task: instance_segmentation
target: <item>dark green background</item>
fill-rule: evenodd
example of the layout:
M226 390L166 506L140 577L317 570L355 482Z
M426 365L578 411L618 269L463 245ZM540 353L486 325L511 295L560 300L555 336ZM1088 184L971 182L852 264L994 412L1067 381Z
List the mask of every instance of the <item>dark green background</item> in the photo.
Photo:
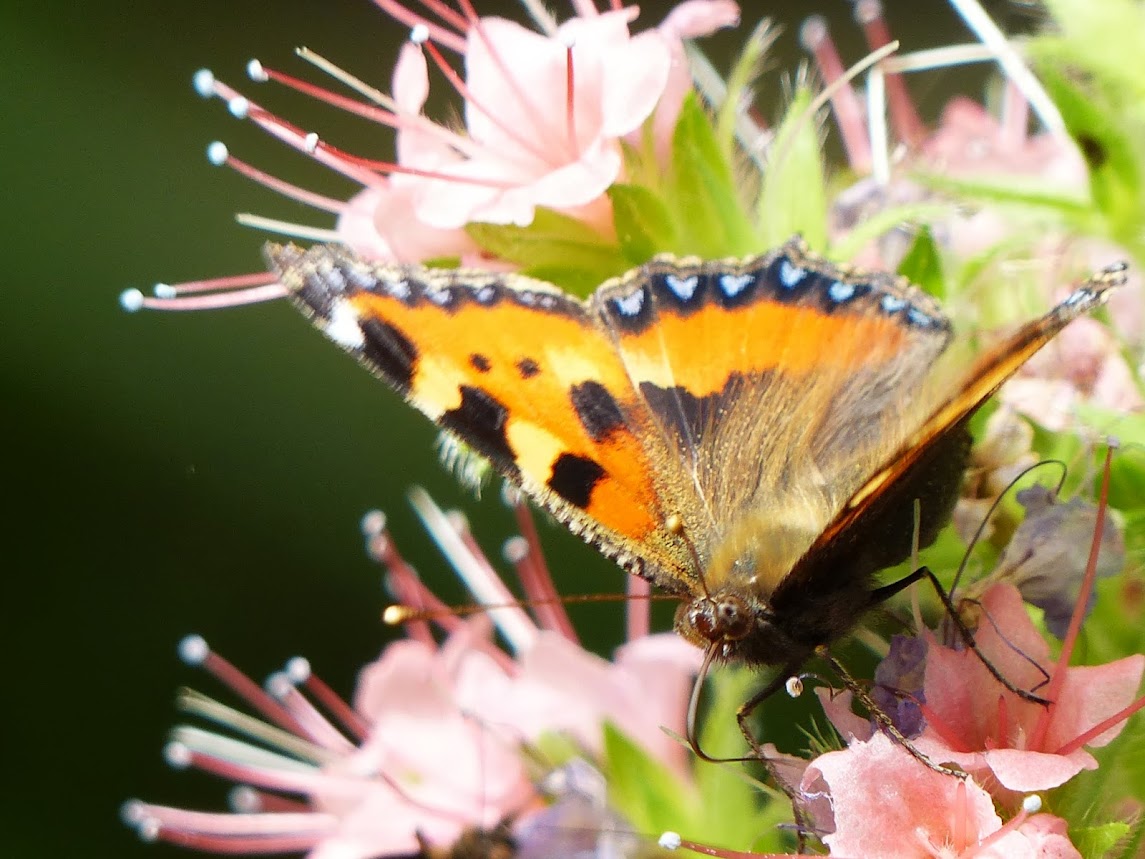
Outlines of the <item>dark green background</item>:
M188 81L203 64L249 91L242 69L250 56L306 75L290 49L304 43L381 86L388 87L393 51L406 33L366 0L212 3L3 4L0 14L0 168L4 303L0 369L4 404L4 616L9 669L5 672L3 854L13 856L166 856L173 849L143 846L117 819L119 804L129 796L202 806L222 802L223 787L202 776L168 771L160 757L178 684L216 687L177 662L173 650L180 636L195 630L260 679L294 653L304 653L335 687L349 694L355 672L384 642L378 571L363 556L356 524L364 509L387 509L398 538L427 577L449 580L403 499L410 482L425 483L444 505L466 505L485 544L495 548L512 528L493 491L480 503L466 497L436 463L429 426L305 325L285 303L216 313L127 316L115 302L124 287L254 270L262 237L230 222L235 210L321 223L312 213L205 163L205 144L223 138L237 156L313 188L344 196L350 187L193 94ZM266 86L251 95L364 156L389 156L390 135ZM799 54L794 33L801 17L815 10L830 15L849 62L863 53L845 2L745 4L750 23L766 12L788 26L773 67L788 70ZM551 560L568 591L609 592L621 588L621 575L568 536L546 528ZM892 26L909 49L964 39L967 34L940 0L889 3ZM605 649L617 641L619 607L579 614ZM911 83L932 111L958 85L946 74ZM727 58L741 36L715 41L712 56ZM780 92L775 72L761 101L773 111ZM658 22L667 4L648 3L642 21Z

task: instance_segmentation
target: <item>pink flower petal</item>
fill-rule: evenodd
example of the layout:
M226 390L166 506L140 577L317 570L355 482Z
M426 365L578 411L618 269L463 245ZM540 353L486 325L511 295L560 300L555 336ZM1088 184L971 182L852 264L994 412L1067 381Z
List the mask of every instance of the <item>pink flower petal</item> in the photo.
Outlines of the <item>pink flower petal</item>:
M846 750L824 754L811 763L804 777L804 786L811 789L821 779L828 786L833 807L834 831L822 837L834 856L878 856L883 859L929 859L936 854L931 847L950 846L953 856L1002 827L989 794L976 784L938 773L915 760L900 746L882 734L875 734L869 741L852 743Z

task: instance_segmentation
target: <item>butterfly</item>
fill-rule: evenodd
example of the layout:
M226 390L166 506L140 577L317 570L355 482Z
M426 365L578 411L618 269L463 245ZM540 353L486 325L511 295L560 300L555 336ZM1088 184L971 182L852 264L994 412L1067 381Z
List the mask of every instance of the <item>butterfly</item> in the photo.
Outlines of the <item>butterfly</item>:
M520 275L370 263L337 246L266 246L267 261L299 309L324 333L448 433L453 434L568 527L619 565L681 599L674 621L677 631L716 659L782 667L780 681L821 648L848 632L867 610L902 585L876 586L875 573L908 558L914 542L927 547L952 515L970 445L968 420L1010 375L1073 319L1098 307L1124 279L1123 264L1100 271L1044 316L1024 324L974 360L947 360L953 330L937 301L895 275L841 268L809 252L799 239L740 261L659 256L578 300L550 284Z

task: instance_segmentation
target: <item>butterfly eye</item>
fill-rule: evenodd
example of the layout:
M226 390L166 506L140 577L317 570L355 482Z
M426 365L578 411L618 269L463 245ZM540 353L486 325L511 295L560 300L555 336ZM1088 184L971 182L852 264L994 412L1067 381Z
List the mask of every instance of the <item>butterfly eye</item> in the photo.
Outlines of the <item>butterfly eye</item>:
M687 624L704 640L715 643L741 640L749 634L754 626L752 613L746 603L738 597L726 595L717 599L709 598L698 599L691 603L686 613Z

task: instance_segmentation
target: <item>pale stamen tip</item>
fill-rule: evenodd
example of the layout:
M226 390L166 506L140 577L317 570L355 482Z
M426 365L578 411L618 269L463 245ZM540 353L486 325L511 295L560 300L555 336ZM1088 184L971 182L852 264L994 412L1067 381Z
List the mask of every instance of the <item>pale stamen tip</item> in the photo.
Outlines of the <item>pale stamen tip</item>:
M424 24L418 23L411 29L409 38L412 43L416 45L421 45L428 41L430 35L428 26Z
M228 110L235 118L244 119L249 115L250 103L248 99L242 96L236 96L228 101Z
M128 826L135 828L144 822L147 818L146 805L141 801L137 799L129 799L120 806L120 818Z
M141 840L145 842L152 843L158 841L161 831L161 825L159 821L153 818L147 818L139 823L136 827L136 831Z
M256 59L251 59L247 64L246 69L247 75L252 81L260 83L269 81L269 76L260 61Z
M658 846L663 849L673 851L679 849L682 844L682 838L679 833L671 831L666 831L658 838Z
M799 33L800 41L805 50L814 50L820 46L827 36L828 28L825 18L820 15L811 15L806 18L801 25Z
M303 142L304 151L312 155L318 148L320 142L320 138L318 134L314 132L310 132L304 137Z
M203 68L195 72L192 78L192 85L197 94L204 98L211 98L215 93L215 77L209 69Z
M271 674L266 680L264 685L266 692L276 699L281 700L288 696L290 692L294 690L294 684L291 677L285 671L279 671Z
M367 537L373 537L378 535L384 531L386 526L386 516L384 512L376 509L365 512L360 521L360 529L363 535Z
M469 525L466 517L460 510L450 510L445 512L445 517L451 528L459 534L466 534L469 530Z
M1106 437L1106 443L1107 447L1113 450L1119 450L1121 447L1120 437L1111 435Z
M1023 799L1022 804L1023 811L1029 814L1037 814L1041 809L1043 804L1040 796L1036 794L1030 794Z
M190 749L183 743L175 741L167 744L163 750L163 757L169 765L177 769L184 769L190 766L192 759L192 754Z
M143 294L140 290L133 288L129 288L120 293L119 298L119 303L122 309L129 313L133 313L137 312L143 308L145 300Z
M558 34L557 41L565 47L565 48L570 50L576 46L576 37L574 33L567 31L562 31Z
M229 157L229 151L226 145L220 141L214 141L207 145L206 152L208 162L214 166L223 166Z
M854 17L857 23L863 25L871 23L881 18L883 13L881 2L878 0L858 0L854 5Z
M505 481L502 485L501 496L503 503L510 507L517 507L521 502L521 494L520 489Z
M528 541L523 537L518 535L508 538L504 543L502 549L502 556L508 563L517 564L523 561L529 555L529 546Z
M228 805L233 812L242 814L262 811L263 807L257 791L244 784L233 788L228 795Z
M202 664L210 654L209 646L203 637L198 635L188 635L180 641L177 649L179 657L188 665L196 666Z
M796 699L802 696L804 689L803 679L798 676L791 676L785 682L785 689L790 698Z
M177 297L177 291L175 287L165 283L155 283L152 288L152 293L154 297L162 299L170 299Z
M309 661L303 657L297 656L288 660L284 668L284 672L294 684L304 683L310 678L312 671Z

